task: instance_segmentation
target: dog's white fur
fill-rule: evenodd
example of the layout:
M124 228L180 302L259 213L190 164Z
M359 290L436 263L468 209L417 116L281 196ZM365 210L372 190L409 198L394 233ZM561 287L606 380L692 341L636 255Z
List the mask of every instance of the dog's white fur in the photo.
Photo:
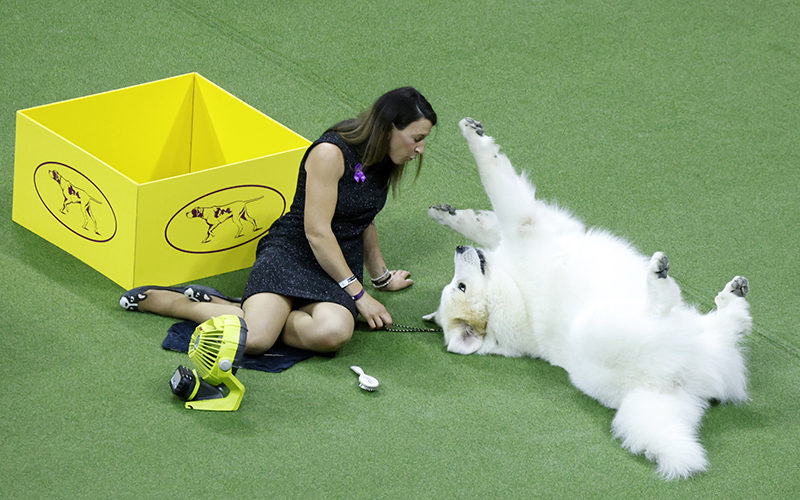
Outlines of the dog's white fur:
M668 262L660 251L648 260L625 241L603 230L589 229L564 210L534 198L534 188L515 169L478 122L465 118L459 124L477 163L481 179L494 211L457 210L445 204L429 208L429 216L477 242L483 249L460 246L455 255L455 276L443 290L438 311L424 318L441 324L448 351L463 354L472 353L538 357L565 369L574 385L606 406L617 410L611 427L625 449L657 462L660 474L666 479L683 478L707 469L706 453L698 441L698 428L709 401L740 402L747 400L746 367L739 343L753 325L745 295L749 287L745 278L735 277L715 298L717 309L704 315L682 302L680 290L673 278L667 276Z

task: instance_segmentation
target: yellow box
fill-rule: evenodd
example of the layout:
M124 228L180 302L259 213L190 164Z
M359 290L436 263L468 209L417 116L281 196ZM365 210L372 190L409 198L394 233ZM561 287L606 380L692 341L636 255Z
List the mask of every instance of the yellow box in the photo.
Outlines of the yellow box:
M17 112L16 145L12 220L80 259L126 289L142 285L171 285L252 266L257 241L290 205L294 195L299 164L310 142L194 72L190 74Z

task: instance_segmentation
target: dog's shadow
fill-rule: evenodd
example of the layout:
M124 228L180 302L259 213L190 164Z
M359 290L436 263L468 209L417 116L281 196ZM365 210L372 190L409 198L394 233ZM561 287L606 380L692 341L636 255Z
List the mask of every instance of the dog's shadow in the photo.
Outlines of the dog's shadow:
M547 405L562 410L566 413L573 412L595 416L598 425L607 429L614 414L614 410L607 408L575 388L570 381L568 374L563 368L556 367L541 359L528 357L513 358L492 354L473 356L464 356L447 352L445 345L440 346L444 355L457 359L462 359L469 364L475 378L480 379L482 384L488 384L490 390L506 390L511 387L518 391L522 399L528 395L532 398L542 399Z
M519 382L528 390L537 394L536 398L545 398L549 404L556 406L565 414L579 414L582 420L590 422L590 426L602 432L594 434L597 439L605 439L618 448L619 455L627 460L630 454L621 447L617 447L618 441L611 433L611 424L617 410L606 407L575 388L571 383L566 370L555 367L540 359L532 358L507 358L497 355L487 355L488 359L503 363L525 361L519 364L523 367L519 371L521 376L527 373L529 379ZM732 429L738 430L740 435L750 435L769 426L770 417L761 412L750 403L735 404L710 401L709 410L705 413L699 435L708 452L713 452L717 444L730 438ZM635 462L645 471L651 471L653 463L643 455L635 455ZM480 369L486 371L486 377L490 377L494 367L489 363Z
M578 390L571 383L567 371L554 366L543 360L535 358L509 358L498 355L463 356L447 352L444 345L439 346L443 354L453 358L451 362L456 362L460 358L471 365L470 370L475 378L481 380L481 385L488 385L487 391L504 390L515 384L523 399L527 394L532 398L543 400L544 404L555 408L566 415L571 413L578 414L590 421L593 426L610 436L611 423L617 410L603 406L597 401ZM764 416L747 403L738 405L713 402L706 415L700 434L703 441L712 444L718 436L728 435L732 426L746 432L764 428L766 424ZM642 455L639 460L644 467L651 468L653 464ZM628 456L621 448L621 453Z

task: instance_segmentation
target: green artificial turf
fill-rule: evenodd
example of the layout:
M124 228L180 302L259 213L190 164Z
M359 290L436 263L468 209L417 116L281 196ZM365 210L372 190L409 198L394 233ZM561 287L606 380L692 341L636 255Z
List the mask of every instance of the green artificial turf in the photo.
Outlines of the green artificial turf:
M800 157L797 138L800 127L800 6L788 1L463 1L168 1L6 0L0 4L0 294L2 400L0 414L0 498L623 498L791 498L800 486L800 425L797 389L800 385L800 301L794 263L800 247ZM747 405L712 407L704 418L701 436L712 468L688 481L662 482L649 461L625 452L609 433L613 413L571 387L564 371L537 360L447 354L440 334L374 332L362 327L334 359L314 358L279 374L240 370L247 392L237 413L187 411L168 389L169 376L188 357L159 348L171 320L123 311L116 303L122 289L86 265L11 221L15 111L195 71L307 138L314 139L330 124L354 115L385 90L413 84L430 99L441 123L428 142L423 174L387 204L378 221L383 254L391 267L411 270L415 285L402 293L379 295L399 325L422 326L421 316L435 309L441 287L451 279L453 248L464 240L425 217L430 203L488 209L474 166L456 124L465 115L481 120L518 167L527 171L542 196L569 208L589 224L602 226L630 239L644 253L665 250L686 299L705 312L713 307L713 296L735 274L747 275L755 324L748 350L752 400ZM240 294L248 274L246 269L200 281L230 294ZM361 392L349 365L358 364L382 383L376 394Z

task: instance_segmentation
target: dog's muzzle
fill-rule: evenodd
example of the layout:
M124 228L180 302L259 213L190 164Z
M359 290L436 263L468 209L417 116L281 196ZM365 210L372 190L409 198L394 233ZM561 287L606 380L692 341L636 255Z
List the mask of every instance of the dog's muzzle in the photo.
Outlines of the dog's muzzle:
M484 252L481 249L469 246L465 246L459 245L456 250L457 255L461 255L470 250L474 250L478 258L479 263L482 276L485 275L485 270L486 260Z

